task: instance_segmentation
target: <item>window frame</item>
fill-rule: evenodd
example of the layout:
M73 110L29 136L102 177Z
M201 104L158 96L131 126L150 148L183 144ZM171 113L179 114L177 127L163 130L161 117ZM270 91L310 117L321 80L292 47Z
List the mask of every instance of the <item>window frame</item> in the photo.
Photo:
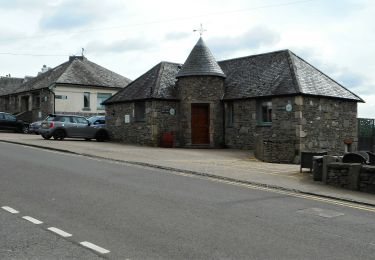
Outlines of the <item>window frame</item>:
M226 102L225 105L224 110L225 108L225 119L226 127L233 127L234 125L234 105L233 101L228 101L230 102Z
M90 103L91 96L90 98L91 94L90 92L84 92L83 95L83 110L91 110L91 101Z
M262 99L257 101L256 109L257 108L256 112L257 116L257 124L261 126L271 126L272 124L272 116L273 110L272 105L273 107L272 100L273 99ZM265 111L264 109L265 107Z
M135 122L145 122L146 120L146 102L144 101L139 101L134 103L134 114Z
M104 110L105 108L105 106L103 105L100 104L102 103L109 98L112 97L112 93L97 93L97 110ZM100 99L99 97L100 95L104 96L108 96L105 98L101 97Z

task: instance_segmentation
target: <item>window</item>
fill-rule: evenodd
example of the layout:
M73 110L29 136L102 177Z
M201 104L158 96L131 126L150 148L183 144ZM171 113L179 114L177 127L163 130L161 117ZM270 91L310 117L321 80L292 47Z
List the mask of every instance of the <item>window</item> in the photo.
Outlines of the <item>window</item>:
M38 95L33 95L33 108L40 108L40 96Z
M81 124L85 124L87 125L88 123L87 119L83 117L73 117L73 122L76 123Z
M257 109L258 123L261 125L271 125L272 123L272 101L270 100L260 100L257 105Z
M234 113L233 102L228 102L226 103L225 104L225 116L226 126L229 127L233 127L234 119Z
M98 93L97 96L97 109L104 109L104 106L102 104L105 100L111 97L113 95L110 93Z
M67 96L65 95L55 95L55 99L67 100Z
M90 93L88 92L84 92L84 108L85 110L89 110L90 108Z
M145 120L145 102L136 102L135 105L135 121L138 122L144 122Z
M6 114L4 114L5 120L12 121L17 121L16 117L12 115L4 113Z

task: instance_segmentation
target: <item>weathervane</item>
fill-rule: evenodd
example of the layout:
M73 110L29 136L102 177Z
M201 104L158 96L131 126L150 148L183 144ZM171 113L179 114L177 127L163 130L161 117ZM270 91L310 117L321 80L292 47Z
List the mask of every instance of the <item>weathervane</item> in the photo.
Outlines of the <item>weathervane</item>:
M199 32L200 36L202 36L202 35L206 30L207 32L207 30L203 28L202 24L200 24L200 28L198 29L193 30L193 32Z

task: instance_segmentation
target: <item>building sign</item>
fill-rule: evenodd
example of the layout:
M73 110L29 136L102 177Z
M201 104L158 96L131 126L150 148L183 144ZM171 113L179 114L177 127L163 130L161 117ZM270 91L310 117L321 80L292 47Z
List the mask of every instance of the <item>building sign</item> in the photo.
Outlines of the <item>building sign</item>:
M126 124L130 123L130 115L125 115L124 120Z

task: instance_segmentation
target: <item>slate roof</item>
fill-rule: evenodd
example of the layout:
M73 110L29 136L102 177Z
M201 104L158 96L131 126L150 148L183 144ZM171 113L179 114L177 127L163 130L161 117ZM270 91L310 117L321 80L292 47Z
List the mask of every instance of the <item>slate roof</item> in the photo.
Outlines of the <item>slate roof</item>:
M0 95L3 95L7 93L15 91L16 89L20 87L24 80L23 78L5 77L0 77Z
M218 62L227 76L225 80L225 85L226 89L224 99L238 99L260 97L301 94L318 96L322 96L353 100L360 102L364 102L362 99L326 75L287 49L274 52L256 55L234 59Z
M224 83L225 91L224 100L231 100L251 98L293 95L309 95L336 98L350 100L358 102L364 102L361 98L350 91L287 49L273 52L227 60L217 62L226 76ZM134 100L149 99L155 98L160 99L178 99L175 84L176 80L182 69L179 72L179 64L162 62L157 65L130 84L114 96L106 101L105 104L127 102Z
M60 65L25 82L15 91L4 93L1 95L10 94L30 91L33 90L47 88L55 84L59 84L80 85L90 87L122 88L128 85L131 81L131 80L94 63L81 56L72 56L68 61Z
M176 75L181 67L181 64L166 62L161 62L155 66L135 80L131 83L125 88L110 98L106 100L103 104L108 104L113 103L130 101L134 100L149 99L169 99L173 100L177 99L174 86L176 81Z
M182 68L178 73L176 77L179 78L179 77L192 76L208 75L224 77L225 79L225 75L224 73L216 61L213 55L208 47L207 47L202 38L200 38L192 50L184 64L183 64Z

